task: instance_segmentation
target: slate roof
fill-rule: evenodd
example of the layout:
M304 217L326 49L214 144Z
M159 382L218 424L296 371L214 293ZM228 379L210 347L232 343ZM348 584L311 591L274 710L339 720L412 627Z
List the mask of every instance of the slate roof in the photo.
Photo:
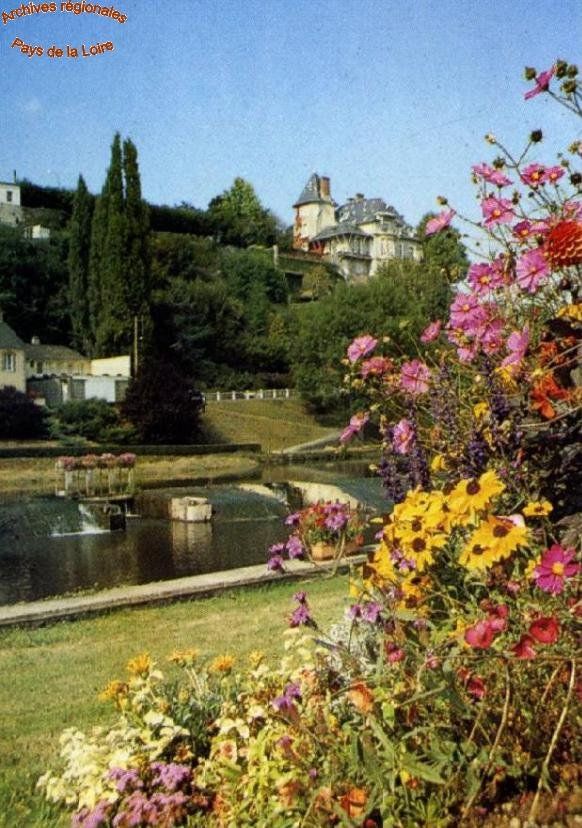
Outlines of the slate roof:
M78 352L65 346L36 344L24 344L25 355L27 359L40 361L47 360L60 360L64 361L79 360L87 360L87 358Z
M397 224L406 225L403 217L397 212L393 206L389 205L381 198L373 198L369 199L359 199L348 202L337 209L337 217L340 222L354 222L359 224L375 220L376 214L381 213L387 213L395 220Z
M303 204L327 201L320 196L320 178L315 172L310 177L307 183L303 189L298 199L293 206L294 208Z
M325 228L310 241L319 241L342 235L355 235L366 238L371 238L370 234L363 231L355 224L347 222L340 222L338 224Z
M17 335L10 326L1 319L0 320L0 348L21 349L25 347L23 342Z

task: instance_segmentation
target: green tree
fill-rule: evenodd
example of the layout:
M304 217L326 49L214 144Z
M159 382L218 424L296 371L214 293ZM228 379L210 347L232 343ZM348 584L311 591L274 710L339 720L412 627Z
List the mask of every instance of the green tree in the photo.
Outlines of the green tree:
M39 438L46 436L46 412L21 392L12 387L5 387L0 390L0 440Z
M99 355L106 356L127 348L131 341L132 320L129 315L126 299L125 274L126 260L126 218L124 208L124 192L121 141L119 133L116 133L111 149L111 159L106 181L107 201L107 222L101 261L100 276L101 300L96 335L96 350Z
M353 338L364 333L369 333L377 337L388 336L395 354L408 353L417 354L419 334L429 321L442 312L449 301L450 289L443 275L436 274L421 263L394 260L382 267L375 278L364 284L339 284L330 295L316 302L295 306L295 331L291 348L292 370L297 386L307 401L318 411L329 411L340 407L343 399L342 386L343 371L341 361L345 356L347 346Z
M280 228L277 219L269 210L263 207L251 184L242 178L236 177L230 189L212 199L209 204L207 214L217 240L223 244L245 247L253 244L270 245L275 244Z
M123 142L123 163L125 186L125 203L126 239L125 268L126 294L129 311L134 315L146 313L150 297L151 281L149 238L149 223L148 208L142 198L136 146L128 139Z
M137 376L130 382L125 399L121 407L121 413L134 427L140 440L147 443L174 444L195 442L199 434L201 401L189 379L171 362L152 359L144 362Z
M91 226L94 201L87 188L83 178L80 174L73 204L73 209L69 226L69 241L68 262L69 283L68 296L69 300L73 345L84 353L92 351L91 323L90 318L91 312L89 300L89 261L91 238Z
M422 241L423 251L423 260L426 265L442 271L449 282L453 283L461 280L465 277L469 264L467 253L458 230L451 226L440 232L429 236L425 235L426 224L430 219L435 217L436 213L428 213L423 216L418 225L417 234Z

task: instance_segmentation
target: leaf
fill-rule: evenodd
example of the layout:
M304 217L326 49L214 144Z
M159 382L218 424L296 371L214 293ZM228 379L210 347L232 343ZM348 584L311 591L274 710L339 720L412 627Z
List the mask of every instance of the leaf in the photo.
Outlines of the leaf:
M408 753L404 753L401 759L401 769L407 771L412 776L420 778L435 784L445 784L445 780L443 780L439 773L433 766L420 762L416 757Z

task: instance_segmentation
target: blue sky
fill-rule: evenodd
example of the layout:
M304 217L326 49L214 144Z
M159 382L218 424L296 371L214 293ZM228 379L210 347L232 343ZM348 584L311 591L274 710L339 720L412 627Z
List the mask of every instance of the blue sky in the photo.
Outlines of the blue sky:
M74 187L80 171L94 193L102 187L114 131L132 138L138 148L144 197L155 203L174 204L184 200L202 208L239 175L252 182L262 202L291 224L291 206L312 171L330 176L333 196L339 203L356 192L387 199L413 224L445 194L465 212L477 213L469 172L471 164L493 157L482 136L489 130L517 150L531 129L542 126L547 139L534 159L548 162L577 136L575 120L541 96L524 103L523 66L546 69L557 56L579 61L582 41L582 2L573 0L349 0L122 0L113 6L127 15L127 22L60 12L30 16L0 24L0 69L3 87L0 102L0 180L11 180L12 172L41 184ZM74 59L29 58L9 46L17 36L30 45L84 45L111 40L115 50L99 56ZM17 8L17 0L0 0L0 13Z

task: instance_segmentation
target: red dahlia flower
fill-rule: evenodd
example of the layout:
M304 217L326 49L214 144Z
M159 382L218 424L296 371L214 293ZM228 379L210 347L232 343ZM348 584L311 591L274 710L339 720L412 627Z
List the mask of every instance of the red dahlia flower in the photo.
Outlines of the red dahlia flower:
M575 221L562 221L549 231L545 246L545 258L553 269L582 263L582 223Z

